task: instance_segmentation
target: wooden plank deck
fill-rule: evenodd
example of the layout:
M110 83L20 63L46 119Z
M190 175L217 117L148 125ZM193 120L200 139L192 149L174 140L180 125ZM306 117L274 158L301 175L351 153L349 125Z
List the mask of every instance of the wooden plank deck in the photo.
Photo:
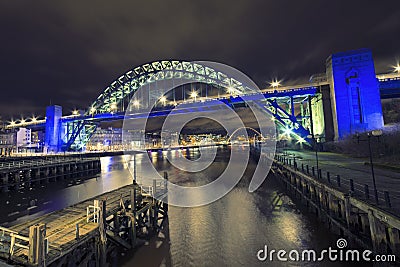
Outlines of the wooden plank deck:
M129 185L113 191L107 192L103 194L58 211L47 214L37 218L31 221L12 226L9 229L16 232L22 236L29 237L29 228L34 225L40 224L46 224L46 237L48 240L48 253L46 257L46 262L51 263L59 257L68 253L78 246L82 244L87 240L98 234L98 223L87 222L87 207L94 204L94 200L106 200L106 216L113 214L116 210L120 209L120 204L121 196L124 201L130 198L130 192L135 188L134 185ZM28 253L27 249L20 248L16 248L13 257L15 261L26 264L28 261ZM79 239L76 239L76 225L79 224Z

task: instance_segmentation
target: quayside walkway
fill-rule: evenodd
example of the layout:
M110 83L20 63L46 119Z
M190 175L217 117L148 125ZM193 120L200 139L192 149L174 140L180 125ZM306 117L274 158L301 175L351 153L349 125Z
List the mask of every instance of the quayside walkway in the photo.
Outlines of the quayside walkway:
M309 170L308 173L315 177L317 177L333 186L346 190L352 194L367 201L372 205L375 205L383 209L387 209L400 215L400 172L375 166L374 171L378 196L378 205L375 200L371 166L367 163L370 159L360 158L354 158L342 154L327 152L318 152L318 159L319 177L316 165L316 155L314 151L303 151L287 150L283 153L279 153L278 156L287 163L296 164L299 169L307 172L307 165Z
M382 254L392 256L396 263L400 263L400 228L399 203L397 197L392 197L390 192L385 190L390 188L384 187L378 191L378 203L376 203L375 195L368 182L371 178L361 167L360 171L339 167L343 165L356 168L352 162L345 157L341 157L343 163L333 162L337 155L327 155L320 158L326 163L319 166L318 170L312 163L312 154L307 152L298 152L287 151L276 154L271 169L271 175L281 182L286 192L317 217L321 222L325 223L332 233L358 244L366 249L371 249L377 254ZM259 160L259 165L270 160L269 154L261 152L260 146L255 145L251 149L253 157ZM391 192L396 192L397 187Z

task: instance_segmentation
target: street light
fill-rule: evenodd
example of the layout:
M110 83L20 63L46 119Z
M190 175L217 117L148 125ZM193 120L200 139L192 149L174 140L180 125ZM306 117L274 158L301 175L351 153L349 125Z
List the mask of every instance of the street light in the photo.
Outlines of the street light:
M198 95L197 91L192 91L190 95L190 97L194 98L194 102L196 102L196 98Z
M286 135L289 139L292 133L293 135L293 132L291 128L287 127L285 127L284 132L285 136Z
M276 79L274 80L270 83L270 84L272 88L276 88L280 86L281 85L281 81L279 81Z
M116 103L112 103L110 106L111 111L118 109L117 108L117 104Z
M306 143L305 139L299 136L298 141L296 143L300 145L300 149L303 149L303 144Z
M368 143L370 160L371 170L373 180L374 192L375 200L377 205L379 203L378 196L378 192L377 192L375 176L374 171L373 162L371 144L371 140L370 142L371 136L373 136L378 137L382 135L382 131L380 130L373 130L375 131L368 132Z
M307 137L311 139L313 139L314 143L315 152L316 162L317 173L317 177L320 178L319 175L319 167L318 152L318 148L319 140L321 136L319 135L308 135Z
M140 104L138 100L136 98L133 102L134 107L138 108Z
M167 100L165 96L161 96L160 101L163 105L165 105Z
M398 63L397 66L394 67L395 72L400 73L400 66Z
M357 134L357 139L358 143L361 141L368 141L369 156L370 160L371 170L372 178L374 189L374 193L375 201L377 205L379 204L377 188L376 187L376 182L373 163L373 158L371 144L371 136L378 137L382 135L382 131L380 130L374 130L372 131L367 133L367 140L360 140L360 136L361 135Z
M231 87L228 87L227 90L228 94L232 95L233 94L235 93L235 88Z

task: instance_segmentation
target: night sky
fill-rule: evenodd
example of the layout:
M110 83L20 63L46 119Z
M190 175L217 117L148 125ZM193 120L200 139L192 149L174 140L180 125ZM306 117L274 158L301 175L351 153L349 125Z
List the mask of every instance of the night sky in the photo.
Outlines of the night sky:
M106 1L102 0L90 1L42 1L0 0L0 27L1 33L0 56L0 84L1 88L0 113L4 119L26 117L32 114L44 115L46 106L51 103L63 106L65 114L75 108L87 108L109 83L131 68L151 61L164 59L207 60L226 63L242 71L254 79L261 88L274 78L284 79L284 84L307 80L311 74L325 71L324 62L331 53L365 47L373 49L377 72L389 72L400 58L400 1L378 1L270 0L252 1L248 0L214 1L177 0L159 1Z

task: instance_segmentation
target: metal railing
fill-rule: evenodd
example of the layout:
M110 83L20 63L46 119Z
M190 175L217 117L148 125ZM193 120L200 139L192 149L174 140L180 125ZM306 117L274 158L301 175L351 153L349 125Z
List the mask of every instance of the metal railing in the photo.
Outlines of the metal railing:
M374 197L373 192L369 184L363 184L358 182L353 179L333 173L329 171L324 171L321 169L316 170L316 168L307 164L299 164L292 158L280 155L278 155L274 158L279 162L293 168L297 171L300 171L305 174L315 178L317 180L323 182L340 190L348 193L348 194L361 200L364 200L373 205L380 205L382 202L386 208L392 208L391 197L389 191L385 191L377 190L378 198L378 204L373 201Z
M96 158L52 158L50 159L26 160L13 161L9 162L0 162L0 172L5 171L25 168L40 167L47 167L52 165L56 165L72 163L80 163L94 161L98 159Z
M29 251L29 237L23 236L21 235L17 232L4 227L0 227L0 241L1 251L9 254L11 258L14 254L15 250L15 247L23 249Z
M93 205L89 205L87 208L86 222L88 223L90 222L99 223L100 209L100 207L98 206Z
M167 189L166 180L162 179L153 179L152 183L151 185L145 184L147 185L142 184L138 185L140 186L140 193L144 196L153 197L157 195L157 193L158 193L162 194L166 192Z
M26 250L29 251L29 237L27 237L17 234L14 233L10 233L11 240L10 243L10 248L9 253L11 257L14 255L14 251L15 247L18 247ZM17 242L21 239L22 243Z

